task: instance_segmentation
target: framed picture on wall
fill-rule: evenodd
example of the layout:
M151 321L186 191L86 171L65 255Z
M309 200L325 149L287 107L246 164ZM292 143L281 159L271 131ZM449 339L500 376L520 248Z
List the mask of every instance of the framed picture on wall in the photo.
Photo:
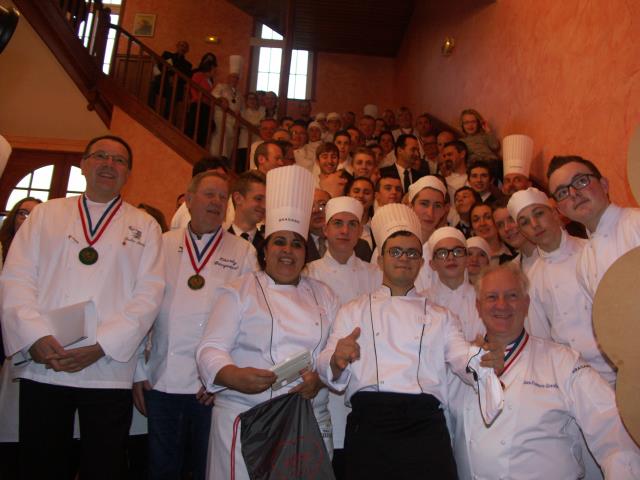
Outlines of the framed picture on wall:
M155 29L156 15L154 14L136 13L134 18L133 35L141 37L153 37Z

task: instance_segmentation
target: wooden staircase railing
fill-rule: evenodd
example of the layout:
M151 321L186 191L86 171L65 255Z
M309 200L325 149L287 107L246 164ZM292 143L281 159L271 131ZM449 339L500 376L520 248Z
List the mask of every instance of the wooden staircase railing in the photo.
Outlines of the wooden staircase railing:
M213 137L220 141L212 150L220 152L230 151L230 166L235 169L241 130L247 131L248 145L259 137L257 128L237 113L226 107L208 91L192 81L189 76L178 70L133 35L110 21L111 11L98 0L15 0L16 6L32 25L88 100L88 109L95 109L106 125L110 125L113 106L117 106L135 119L187 160L193 163L206 154ZM154 73L154 64L160 76L160 88L153 102L149 91ZM200 145L196 142L198 129L202 121L208 122L206 129L206 140ZM195 123L187 130L187 116L191 108ZM200 115L206 109L210 109L210 116ZM223 149L225 141L232 143ZM214 127L213 118L218 120ZM232 135L227 134L231 127Z

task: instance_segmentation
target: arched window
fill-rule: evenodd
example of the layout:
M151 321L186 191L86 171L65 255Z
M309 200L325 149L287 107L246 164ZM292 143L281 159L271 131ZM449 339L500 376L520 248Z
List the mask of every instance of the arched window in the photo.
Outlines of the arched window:
M15 148L0 181L0 216L11 209L17 201L27 196L31 196L45 201L49 199L65 197L82 193L85 189L86 183L79 167L82 153L58 152L20 149Z

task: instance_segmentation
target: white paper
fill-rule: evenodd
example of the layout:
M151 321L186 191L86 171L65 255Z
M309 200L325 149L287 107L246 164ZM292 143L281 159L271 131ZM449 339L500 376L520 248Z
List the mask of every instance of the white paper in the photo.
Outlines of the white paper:
M65 348L70 347L75 348L93 345L97 342L97 315L95 305L93 301L87 301L63 307L47 312L42 315L51 328L52 334L61 345ZM31 356L26 352L20 352L14 355L14 365L21 365L31 360Z
M301 376L301 371L308 370L311 366L311 353L307 350L286 359L270 369L276 374L277 378L272 386L272 390L277 390L292 382Z

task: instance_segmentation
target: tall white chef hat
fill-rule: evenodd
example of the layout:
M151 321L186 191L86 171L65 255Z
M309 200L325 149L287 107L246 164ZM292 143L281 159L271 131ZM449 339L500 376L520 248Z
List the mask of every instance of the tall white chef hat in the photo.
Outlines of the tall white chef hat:
M232 74L236 74L240 76L242 71L243 65L243 57L239 55L230 55L229 60L229 73Z
M347 212L353 214L360 221L363 214L363 206L361 202L353 197L342 196L332 198L328 201L325 210L326 224L336 213Z
M482 250L486 253L487 257L491 258L491 250L490 246L487 241L483 238L478 236L472 236L466 240L467 248L478 248Z
M363 113L364 115L368 115L374 118L377 118L378 114L378 106L374 104L366 104L363 109Z
M437 229L433 232L428 241L428 246L432 252L439 241L448 238L453 238L458 240L466 247L467 244L466 239L461 231L454 227L446 226Z
M415 197L419 192L425 188L431 188L441 192L445 197L447 193L447 189L443 182L437 177L432 175L427 175L422 177L410 185L408 193L409 202L412 202Z
M1 176L7 164L9 158L12 152L12 148L8 141L0 134L0 176Z
M546 194L534 187L530 187L525 190L518 191L513 194L509 200L507 207L509 213L514 220L517 220L518 214L525 208L531 205L538 204L549 206L549 200Z
M308 130L312 128L316 128L321 129L321 124L314 120L308 124L307 129Z
M267 173L266 198L265 238L275 232L282 230L292 231L307 239L313 202L314 188L314 182L313 175L306 169L297 165L291 165L272 169Z
M420 221L414 211L409 207L405 205L397 203L392 203L379 208L376 212L371 222L372 233L377 244L381 249L388 237L397 232L402 231L406 231L412 233L422 242L421 237L421 228Z
M528 135L515 134L504 137L502 146L503 150L503 175L512 174L519 174L529 178L530 170L533 154L533 141Z

